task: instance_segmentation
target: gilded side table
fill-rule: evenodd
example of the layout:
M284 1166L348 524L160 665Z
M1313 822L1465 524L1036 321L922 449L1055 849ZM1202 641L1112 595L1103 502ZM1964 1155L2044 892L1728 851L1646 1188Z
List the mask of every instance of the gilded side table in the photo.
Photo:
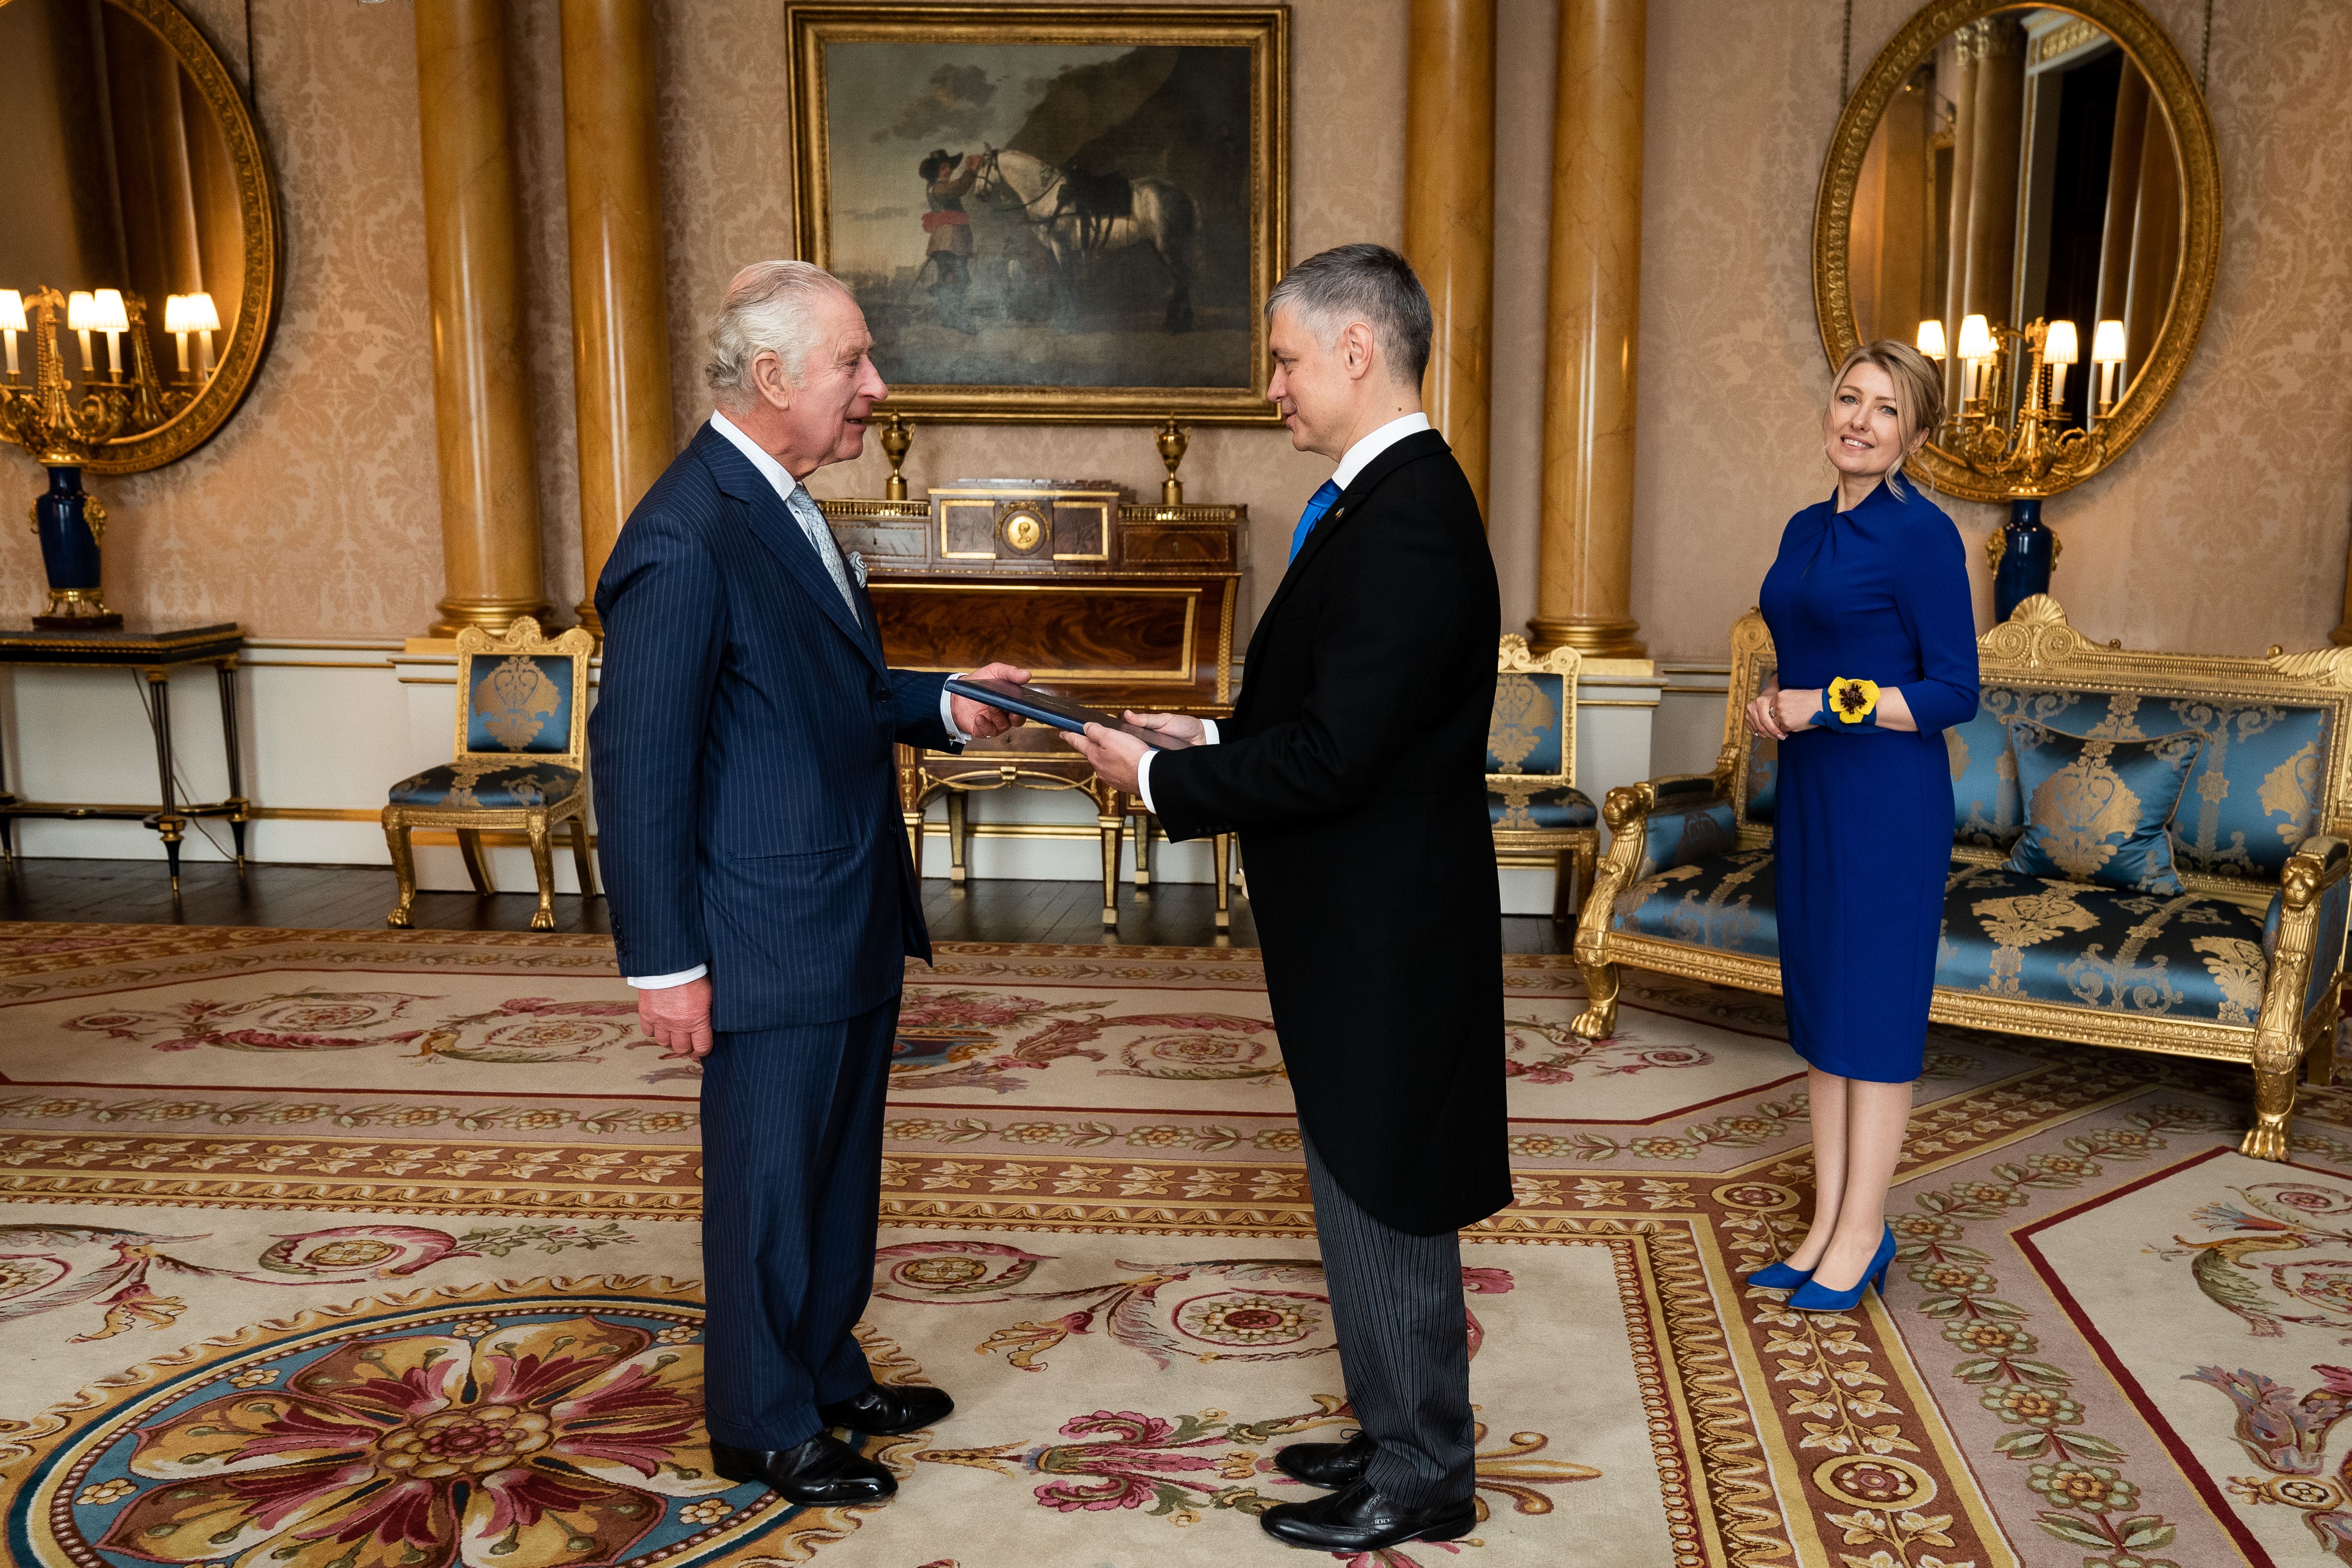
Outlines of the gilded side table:
M160 807L21 800L5 788L5 756L0 756L0 858L14 859L13 824L15 818L136 819L157 830L165 847L173 892L179 891L180 849L187 821L194 817L226 816L231 826L237 865L242 868L250 804L244 796L234 678L242 641L242 628L234 623L188 628L82 630L0 628L0 664L54 668L124 668L135 674L155 743L162 803ZM174 666L209 663L215 670L221 702L230 795L218 803L189 804L178 800L169 703L169 673Z

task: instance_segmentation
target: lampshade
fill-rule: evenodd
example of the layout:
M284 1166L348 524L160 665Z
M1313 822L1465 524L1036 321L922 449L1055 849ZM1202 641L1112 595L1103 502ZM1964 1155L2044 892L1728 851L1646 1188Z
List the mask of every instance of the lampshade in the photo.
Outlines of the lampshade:
M1921 321L1917 328L1916 347L1919 353L1932 360L1940 361L1947 356L1947 343L1942 321L1934 319Z
M90 330L100 331L127 331L130 324L121 290L110 289L100 289L92 294L87 325Z
M1958 355L1966 361L1993 357L1995 350L1986 317L1981 314L1969 314L1963 321L1958 336Z
M2092 356L2095 363L2108 363L2120 362L2126 358L2124 322L2119 320L2105 320L2097 324L2095 334Z
M166 332L207 331L219 330L219 321L214 302L208 292L200 291L191 294L173 294L166 300L165 329Z
M96 324L90 320L93 305L93 296L87 290L74 290L68 296L68 330L79 331L92 330Z
M0 331L26 331L27 325L19 290L12 289L0 289Z
M2045 338L2043 356L2044 363L2071 365L2079 362L2079 347L2075 323L2067 320L2059 320L2049 323Z

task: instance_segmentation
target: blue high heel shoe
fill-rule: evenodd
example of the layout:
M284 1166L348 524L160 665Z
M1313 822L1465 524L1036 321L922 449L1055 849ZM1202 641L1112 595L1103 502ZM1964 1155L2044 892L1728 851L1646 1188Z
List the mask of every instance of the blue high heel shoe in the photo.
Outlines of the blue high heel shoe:
M1820 1311L1849 1311L1858 1306L1864 1292L1875 1284L1883 1297L1885 1277L1895 1255L1896 1244L1889 1227L1861 1279L1851 1290L1834 1291L1810 1279L1790 1298L1789 1305L1796 1310Z
M1813 1271L1793 1268L1784 1262L1775 1261L1750 1273L1745 1280L1748 1284L1775 1289L1792 1289L1810 1282Z

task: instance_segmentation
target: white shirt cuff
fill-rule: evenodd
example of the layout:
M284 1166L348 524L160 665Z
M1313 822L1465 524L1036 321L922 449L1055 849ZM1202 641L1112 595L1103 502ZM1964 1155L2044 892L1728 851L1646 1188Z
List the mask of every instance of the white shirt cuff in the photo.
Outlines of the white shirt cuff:
M1138 791L1146 810L1157 816L1158 811L1152 798L1149 781L1151 765L1159 752L1150 750L1139 760L1138 767ZM1220 742L1219 730L1215 720L1202 719L1203 734L1202 743L1213 745Z
M951 696L943 687L940 694L940 716L943 727L953 741L959 743L968 743L972 737L960 729L953 718L951 708Z
M637 989L665 989L678 986L706 976L709 973L707 964L698 964L688 970L656 976L644 977L625 977L625 984Z

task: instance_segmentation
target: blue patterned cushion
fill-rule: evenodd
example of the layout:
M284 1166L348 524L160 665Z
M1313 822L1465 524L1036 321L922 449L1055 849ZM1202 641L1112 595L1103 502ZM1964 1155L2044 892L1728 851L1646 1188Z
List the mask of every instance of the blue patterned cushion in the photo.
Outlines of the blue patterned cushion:
M496 757L460 759L457 763L429 768L392 786L389 801L394 805L505 809L547 806L563 802L582 787L580 770L547 763L513 763Z
M1635 880L1645 879L1669 868L1695 864L1727 852L1735 847L1737 828L1730 803L1721 800L1685 810L1654 812L1646 821L1643 846L1643 860Z
M495 659L479 658L473 662L466 749L469 752L513 752L562 753L569 751L573 660L568 656L514 656Z
M2184 870L2260 880L2274 878L2304 839L2316 831L2323 792L2319 774L2329 745L2327 716L2324 710L2267 703L2242 703L2078 690L2044 691L1986 686L1981 696L1981 711L2001 721L2023 717L2063 731L2096 738L2136 740L2192 729L2207 740L2170 828L2177 863Z
M1955 842L2006 851L2012 846L2024 825L2017 778L2016 760L2005 721L1982 705L1969 721L1943 731L1954 782Z
M1768 824L1773 823L1777 801L1778 742L1770 737L1751 731L1744 811L1745 820L1752 824Z
M1592 827L1598 821L1598 810L1587 795L1571 786L1488 792L1490 826L1500 830L1533 830Z
M2010 869L2036 877L2056 876L2154 893L2179 893L2182 886L2175 870L2168 827L2204 738L2189 731L2153 739L2126 741L2070 734L2021 719L2008 726L2029 823L2006 864Z
M1958 870L1948 888L1936 981L1938 987L2125 1013L2248 1026L2255 1023L2269 967L2260 919L2235 905L2190 894L2142 893L2021 874L2002 866Z
M1486 771L1491 773L1523 773L1558 777L1563 773L1563 724L1573 721L1566 677L1559 674L1505 672L1498 675L1487 740Z
M1674 866L1631 883L1612 906L1611 929L1619 932L1653 937L1712 950L1777 960L1779 954L1772 853L1769 847L1728 853L1694 863Z

